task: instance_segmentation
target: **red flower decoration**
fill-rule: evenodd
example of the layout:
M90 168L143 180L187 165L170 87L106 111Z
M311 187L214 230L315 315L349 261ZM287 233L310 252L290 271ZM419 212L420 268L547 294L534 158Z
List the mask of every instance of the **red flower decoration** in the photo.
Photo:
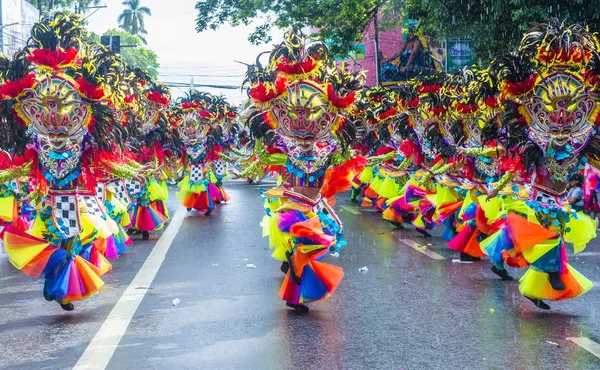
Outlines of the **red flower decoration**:
M417 97L413 98L415 99L407 100L403 101L404 106L409 109L417 107L420 101L421 100Z
M497 108L498 106L498 99L495 97L488 96L485 100L485 103L488 107L493 108Z
M417 91L419 94L430 93L436 93L440 91L442 87L441 85L433 84L429 85L422 85L418 87L417 86Z
M271 100L279 96L284 93L286 86L287 79L281 77L276 80L274 88L267 88L267 86L262 83L260 83L250 91L249 95L253 99L263 103Z
M356 93L352 92L343 97L338 96L334 90L333 91L333 87L330 83L327 87L327 97L331 104L339 108L346 108L353 104L355 100L355 94Z
M200 102L196 101L192 101L194 102L186 102L182 103L182 108L185 109L199 109L200 107Z
M528 78L522 81L514 82L506 82L506 91L511 95L520 95L524 94L528 92L533 88L535 81L537 77L537 73L528 77Z
M202 110L198 111L199 116L202 118L210 119L212 117L211 113L205 110Z
M149 100L158 104L167 105L169 104L169 99L165 96L156 91L152 91L154 92L148 92L145 97Z
M97 100L102 99L105 95L104 90L100 87L86 80L82 76L76 80L76 84L79 86L79 90L82 95L89 99L93 100Z
M77 58L78 52L75 48L71 48L66 50L57 50L53 51L49 49L39 49L33 50L27 59L33 63L40 65L49 67L58 70L72 63Z
M397 114L399 112L394 108L390 108L390 109L381 113L379 117L381 119L379 120L384 120Z
M11 81L7 80L0 88L0 95L4 95L9 97L14 98L21 94L24 90L28 88L32 88L35 84L35 74L29 74L24 77L20 79L15 81Z
M292 62L283 55L279 60L279 62L277 66L277 70L284 73L292 75L307 73L309 73L315 69L316 64L312 58L302 62L298 62L296 61Z

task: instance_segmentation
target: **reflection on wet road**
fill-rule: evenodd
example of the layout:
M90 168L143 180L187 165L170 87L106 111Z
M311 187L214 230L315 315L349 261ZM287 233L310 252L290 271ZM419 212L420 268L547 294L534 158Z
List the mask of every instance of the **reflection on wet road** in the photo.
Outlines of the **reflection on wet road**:
M424 241L412 230L397 230L382 221L379 213L357 207L339 196L337 208L344 223L348 244L337 258L328 257L327 262L345 267L345 276L338 289L328 301L314 303L308 316L288 311L277 295L282 278L278 263L270 258L267 240L262 238L259 223L264 213L257 187L234 182L226 184L233 201L222 206L210 218L194 212L187 214L150 288L143 299L109 364L110 369L491 369L600 369L600 359L566 338L584 337L600 343L600 322L597 317L600 294L598 287L577 300L553 303L551 312L538 311L518 293L518 282L502 282L491 273L489 260L468 264L455 263L456 254L447 248L439 237ZM24 277L0 258L0 369L70 368L76 363L147 257L155 241L137 241L124 256L115 262L115 270L106 277L107 286L100 295L80 304L74 313L65 313L41 299L41 283ZM600 243L595 240L581 257L570 256L571 263L592 280L600 280ZM521 276L522 271L512 270L512 275ZM359 272L366 265L368 272Z

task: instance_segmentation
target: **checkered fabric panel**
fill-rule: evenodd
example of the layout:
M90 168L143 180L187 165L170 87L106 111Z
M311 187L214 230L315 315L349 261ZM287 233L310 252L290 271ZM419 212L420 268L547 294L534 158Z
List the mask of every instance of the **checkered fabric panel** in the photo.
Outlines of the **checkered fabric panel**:
M549 205L554 206L552 205L557 205L557 202L555 197L545 193L541 191L538 191L535 197L535 200L543 204Z
M190 172L190 180L193 182L198 182L202 181L204 177L203 174L202 165L191 165Z
M115 190L115 194L117 198L129 204L130 200L124 181L120 180L121 181L116 181L112 183L112 187L113 186Z
M105 199L105 192L104 194L105 184L103 183L97 183L96 186L96 196L102 201L106 200Z
M132 180L126 180L126 188L130 195L132 195L140 193L142 189L142 185L140 182Z
M96 197L89 195L82 195L84 196L79 196L80 201L84 202L86 206L87 210L87 213L90 214L97 216L102 216L104 213L103 209L98 201Z
M78 210L77 203L75 195L66 195L64 196L55 196L53 200L54 209L54 213L57 220L62 220L64 225L67 227L68 237L76 235L80 232L80 227L78 215Z
M213 169L215 173L215 175L221 177L225 176L226 172L225 171L225 165L223 161L222 160L218 160L214 162Z

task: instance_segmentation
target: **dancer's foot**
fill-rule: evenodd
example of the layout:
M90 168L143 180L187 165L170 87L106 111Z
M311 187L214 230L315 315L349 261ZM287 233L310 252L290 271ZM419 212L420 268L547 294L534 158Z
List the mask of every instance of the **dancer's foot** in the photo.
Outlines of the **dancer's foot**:
M147 231L143 231L142 234L142 240L149 240L149 232Z
M288 264L290 275L293 281L296 285L300 285L301 281L300 277L297 275L292 261L293 253L290 251L286 251L286 256L288 260Z
M417 228L416 231L424 238L430 238L431 236L431 234L430 234L426 231L422 229Z
M559 291L567 289L564 283L560 278L560 275L558 271L548 272L549 278L549 282L553 289Z
M544 302L540 299L535 299L528 297L524 297L526 298L532 302L535 306L541 309L548 310L550 310L550 306Z
M192 208L186 208L186 209L188 212L192 210Z
M222 202L218 200L214 203L219 204L223 203Z
M392 225L398 229L404 229L404 225L403 227L402 223L398 222L390 222Z
M307 306L300 304L296 304L286 303L286 307L287 306L294 309L297 312L303 313L307 313L309 312L309 308Z
M514 280L512 276L509 275L506 269L500 269L495 266L492 266L491 270L497 275L504 281L509 281Z
M205 212L205 216L210 216L212 211L211 210L207 210L209 211Z
M280 269L284 274L288 274L287 273L289 269L289 263L287 262L283 262L281 265Z
M60 303L59 303L62 309L66 311L73 311L74 309L74 305L71 303L64 304Z
M462 252L459 254L460 261L472 262L481 260L481 258L472 256L466 253Z
M43 291L43 295L45 300L48 301L53 301L54 299L54 297L51 297L44 289Z

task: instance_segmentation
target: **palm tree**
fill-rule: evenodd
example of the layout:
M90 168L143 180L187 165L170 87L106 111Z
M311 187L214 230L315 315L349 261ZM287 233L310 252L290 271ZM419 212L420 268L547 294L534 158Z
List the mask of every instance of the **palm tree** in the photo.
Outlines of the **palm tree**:
M144 15L151 16L151 10L145 6L141 6L141 0L127 0L122 3L126 8L118 18L119 26L123 29L132 34L137 36L146 44L146 39L142 36L147 34L144 24Z

